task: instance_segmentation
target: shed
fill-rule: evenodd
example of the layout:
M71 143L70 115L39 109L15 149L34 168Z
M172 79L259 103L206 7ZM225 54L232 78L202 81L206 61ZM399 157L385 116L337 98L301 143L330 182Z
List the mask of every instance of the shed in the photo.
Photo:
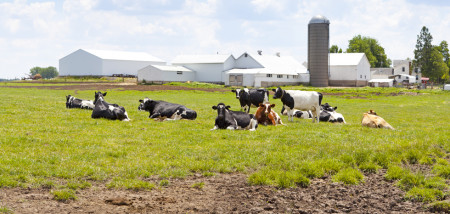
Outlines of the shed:
M230 54L214 54L212 55L180 55L175 58L172 62L173 66L174 65L182 66L196 72L195 81L203 82L218 83L224 83L224 80L222 78L222 72L234 68L235 57Z
M373 79L369 80L369 86L374 87L393 87L393 84L394 80L392 79Z
M364 53L330 53L329 57L330 61L330 66L329 85L332 86L367 86L368 82L371 78L370 63Z
M416 77L414 76L403 74L397 74L399 75L395 75L389 76L390 79L394 79L395 81L395 82L399 83L412 84L416 83Z
M124 75L137 75L138 70L149 65L164 65L167 63L162 60L144 52L131 52L121 51L99 50L94 50L80 49L64 57L59 60L59 72L61 76L101 76Z
M156 83L177 82L195 81L195 72L191 70L181 66L165 65L150 65L138 70L138 81L141 82L143 81Z
M260 87L266 87L284 85L296 85L304 83L309 83L309 74L305 66L304 66L292 57L288 56L281 56L280 54L274 55L263 55L261 53L252 55L246 52L236 59L235 68L227 71L223 73L223 78L225 81L225 85Z

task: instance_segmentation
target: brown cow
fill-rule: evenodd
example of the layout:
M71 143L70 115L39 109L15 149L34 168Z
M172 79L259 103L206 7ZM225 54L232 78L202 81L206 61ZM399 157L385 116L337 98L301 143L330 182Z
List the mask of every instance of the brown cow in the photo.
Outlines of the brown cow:
M274 111L271 109L276 106L274 105L276 104L264 103L265 104L260 103L258 108L255 114L255 119L257 120L259 124L268 125L275 125L280 124L284 125L281 120L280 116Z
M365 126L373 128L383 128L390 129L394 130L395 129L382 118L376 114L377 113L372 110L371 110L368 112L363 114L362 122L362 126Z

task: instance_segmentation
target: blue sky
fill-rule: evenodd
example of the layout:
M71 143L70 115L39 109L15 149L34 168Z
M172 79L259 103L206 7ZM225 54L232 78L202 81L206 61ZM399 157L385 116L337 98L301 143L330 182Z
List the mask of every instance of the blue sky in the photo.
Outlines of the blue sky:
M33 66L45 67L50 66L58 67L59 59L81 48L92 49L134 51L142 51L170 62L178 54L213 54L218 53L239 55L243 52L255 53L259 49L265 54L274 54L279 51L282 55L291 55L301 62L307 61L307 24L312 17L319 14L327 17L330 21L330 44L335 44L345 50L350 39L359 34L377 39L390 59L401 59L412 58L418 34L424 25L428 28L433 37L433 44L437 45L443 40L450 42L450 1L438 0L427 1L411 0L286 0L103 0L63 0L59 1L41 0L1 0L0 5L0 78L9 78L24 77Z

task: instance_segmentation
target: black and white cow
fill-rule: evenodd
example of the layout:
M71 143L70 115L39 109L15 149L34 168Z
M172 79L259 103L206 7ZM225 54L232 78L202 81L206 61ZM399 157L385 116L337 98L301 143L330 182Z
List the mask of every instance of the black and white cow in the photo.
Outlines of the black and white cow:
M230 90L236 94L236 98L240 100L241 110L243 110L248 113L249 113L250 109L251 106L258 107L260 103L265 103L269 101L268 97L269 93L266 89L247 89L249 88L239 89L240 88L236 89Z
M216 106L212 106L212 109L217 110L218 115L215 120L215 124L212 130L221 129L227 129L234 130L236 129L241 130L245 129L246 130L255 131L258 126L258 123L253 114L249 114L244 112L236 111L229 110L230 106L226 106L224 103L220 103Z
M311 111L313 118L312 122L319 122L320 107L323 96L321 93L313 91L288 90L283 90L279 87L276 89L271 89L275 92L274 99L281 99L283 105L286 109L288 114L288 120L293 121L293 117L294 109L305 111Z
M167 120L177 120L184 119L195 120L198 114L193 110L189 109L183 105L171 103L163 101L157 100L152 100L148 98L143 99L145 100L139 100L141 103L137 109L143 111L147 111L150 113L149 118L150 118L162 121Z
M129 120L127 113L123 107L116 104L111 104L107 102L104 99L105 94L106 96L106 92L104 93L99 92L95 92L95 101L94 99L95 106L92 113L91 117L95 119L100 118L104 118L114 120L130 121Z
M94 109L94 102L90 100L85 100L73 97L74 96L69 95L67 96L66 97L66 108L73 108L90 109Z
M346 123L344 118L342 114L336 112L337 106L335 107L331 107L328 103L324 103L326 104L321 105L320 121L323 122L342 123Z

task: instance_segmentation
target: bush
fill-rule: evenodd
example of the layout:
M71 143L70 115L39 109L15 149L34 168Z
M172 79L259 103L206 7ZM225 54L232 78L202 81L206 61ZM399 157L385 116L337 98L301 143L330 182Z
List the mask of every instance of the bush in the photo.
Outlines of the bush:
M362 173L357 169L351 168L345 168L337 173L337 174L333 176L333 181L336 182L340 182L346 184L358 184L362 181L363 177Z

